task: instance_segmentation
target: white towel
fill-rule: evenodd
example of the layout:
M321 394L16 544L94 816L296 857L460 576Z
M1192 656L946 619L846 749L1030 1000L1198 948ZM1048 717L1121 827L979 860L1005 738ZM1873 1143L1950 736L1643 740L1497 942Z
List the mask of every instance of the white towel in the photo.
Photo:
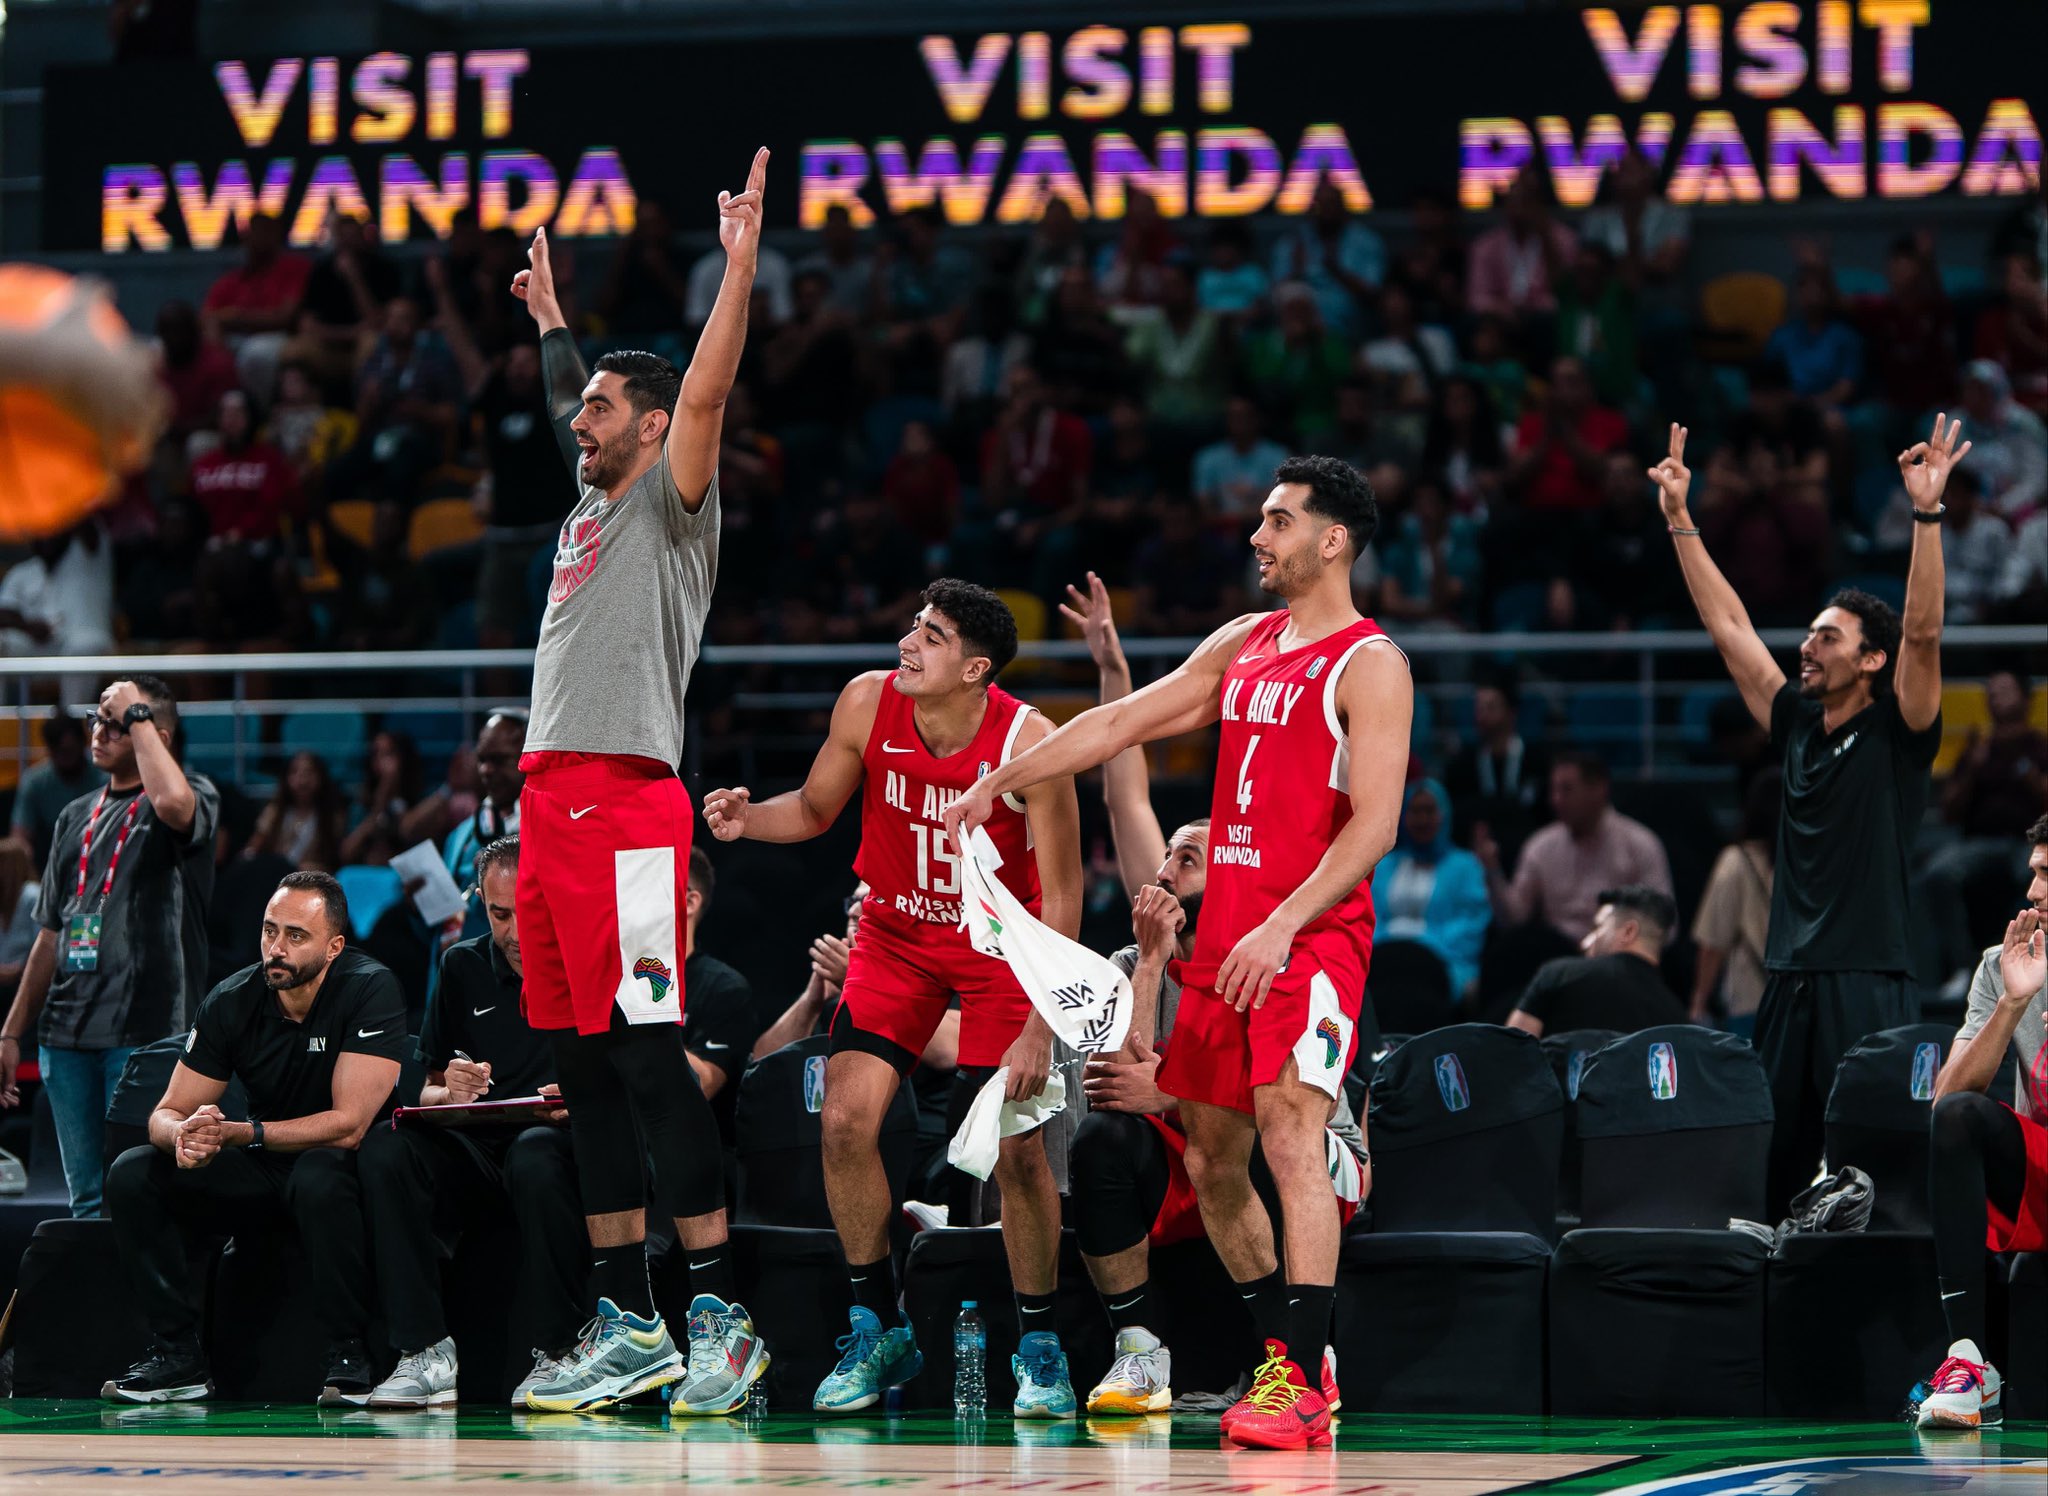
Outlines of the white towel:
M1006 960L1032 1003L1059 1039L1082 1054L1113 1053L1123 1045L1131 1019L1132 996L1128 977L1112 963L1043 925L994 874L1002 857L985 831L977 827L969 836L968 854L959 861L962 883L962 922L976 951Z
M1010 1068L1002 1065L977 1093L958 1132L949 1143L947 1162L978 1179L987 1180L995 1167L1002 1138L1033 1130L1065 1108L1065 1080L1058 1066L1053 1068L1043 1089L1036 1096L1012 1104L1004 1099Z

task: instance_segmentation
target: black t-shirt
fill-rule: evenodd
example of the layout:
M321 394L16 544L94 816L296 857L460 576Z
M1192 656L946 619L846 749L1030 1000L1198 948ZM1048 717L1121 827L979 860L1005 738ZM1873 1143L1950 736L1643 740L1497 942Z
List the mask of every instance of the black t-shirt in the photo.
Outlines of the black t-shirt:
M725 1081L711 1103L727 1147L733 1143L733 1121L739 1082L754 1042L764 1028L754 1010L750 984L741 973L715 958L697 952L685 960L683 1040L686 1050L725 1072Z
M352 327L362 322L362 313L353 292L337 267L332 255L318 261L309 272L300 306L322 323L334 327ZM379 251L357 251L357 263L372 300L380 308L399 295L403 287L399 268Z
M401 1063L411 1048L402 990L394 974L373 958L347 947L330 966L310 1012L298 1023L285 1016L258 963L220 982L202 1004L182 1062L197 1073L222 1082L238 1076L248 1093L249 1118L269 1122L313 1115L333 1109L333 1071L342 1053L360 1053Z
M1546 1035L1584 1029L1604 1029L1625 1034L1656 1026L1686 1022L1686 1013L1653 964L1635 955L1618 953L1594 958L1561 958L1546 963L1532 979L1517 1007L1543 1022Z
M101 792L96 790L70 803L58 818L35 910L36 924L59 937L59 958L38 1030L40 1042L63 1049L122 1048L143 1045L182 1030L206 988L207 952L206 920L214 883L219 794L203 775L187 775L195 798L194 822L182 836L160 822L145 796L140 805L103 907L99 892L120 840L121 823L142 790L110 791L94 825L84 899L77 897L79 850ZM91 971L65 971L62 949L66 926L73 915L96 910L102 919L97 968Z
M578 500L577 488L563 463L547 413L544 392L540 384L522 395L511 390L502 371L492 373L475 403L482 422L484 447L492 483L492 526L521 529L558 524Z
M1940 715L1921 733L1905 725L1896 697L1888 692L1831 733L1825 732L1822 703L1804 697L1789 681L1772 701L1771 747L1782 755L1784 795L1779 823L1765 965L1771 970L1907 972L1909 858L1931 791L1931 767L1942 740Z
M450 946L442 958L440 981L427 1006L418 1040L418 1056L430 1071L444 1071L458 1049L470 1059L491 1065L492 1075L487 1100L508 1100L536 1095L542 1086L555 1082L553 1035L529 1027L521 1009L521 981L488 933Z

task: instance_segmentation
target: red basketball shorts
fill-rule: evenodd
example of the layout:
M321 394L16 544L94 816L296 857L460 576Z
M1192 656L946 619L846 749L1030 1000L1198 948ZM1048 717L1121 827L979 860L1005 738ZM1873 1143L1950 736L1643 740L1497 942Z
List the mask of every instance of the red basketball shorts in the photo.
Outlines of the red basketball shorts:
M1279 1081L1290 1058L1295 1061L1299 1080L1336 1098L1353 1056L1371 948L1369 938L1344 925L1297 936L1284 970L1276 976L1263 1006L1239 1012L1221 1000L1216 991L1216 967L1187 963L1182 971L1183 988L1171 1044L1156 1075L1159 1089L1177 1098L1252 1113L1254 1088Z
M1187 1136L1166 1117L1147 1114L1144 1118L1161 1138L1166 1150L1168 1173L1167 1191L1146 1239L1155 1249L1203 1237L1206 1233L1197 1197L1185 1164ZM1336 1201L1340 1226L1349 1224L1360 1206L1357 1196L1362 1193L1363 1167L1347 1147L1338 1141L1343 1166L1348 1167L1347 1190L1354 1198L1338 1193Z
M549 752L525 755L520 764L527 777L521 799L521 850L516 901L524 972L522 1005L529 1025L537 1029L574 1028L585 1035L606 1032L615 1007L629 1024L679 1022L682 1016L685 899L694 810L686 789L668 766L638 757Z
M2037 1120L2014 1115L2022 1131L2025 1151L2025 1181L2017 1219L2008 1219L1987 1200L1987 1249L1997 1252L2048 1250L2048 1128Z
M974 1067L998 1066L1028 1019L1031 1003L1006 962L974 950L965 931L910 918L871 900L865 905L849 960L841 999L857 1029L887 1040L914 1055L921 1055L949 1008L952 993L961 999L960 1066Z

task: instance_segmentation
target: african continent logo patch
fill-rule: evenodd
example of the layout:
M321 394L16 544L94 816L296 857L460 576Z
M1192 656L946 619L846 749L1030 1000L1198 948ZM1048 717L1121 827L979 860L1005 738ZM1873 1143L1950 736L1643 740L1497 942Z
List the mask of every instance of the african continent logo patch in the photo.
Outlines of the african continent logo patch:
M673 983L673 974L669 966L655 956L642 956L636 960L631 975L636 979L646 979L650 988L650 1000L657 1003L665 999Z
M1326 1068L1333 1068L1338 1064L1343 1048L1341 1031L1337 1023L1333 1018L1325 1017L1317 1025L1316 1032L1324 1041L1327 1047L1325 1063Z

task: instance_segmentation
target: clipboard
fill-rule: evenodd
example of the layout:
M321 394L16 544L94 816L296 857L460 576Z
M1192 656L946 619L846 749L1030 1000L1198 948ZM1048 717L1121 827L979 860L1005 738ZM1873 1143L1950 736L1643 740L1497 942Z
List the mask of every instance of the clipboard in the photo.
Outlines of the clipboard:
M560 1097L528 1097L435 1106L398 1107L391 1113L391 1125L395 1128L404 1120L449 1127L493 1126L542 1121L545 1113L562 1109L564 1104Z

